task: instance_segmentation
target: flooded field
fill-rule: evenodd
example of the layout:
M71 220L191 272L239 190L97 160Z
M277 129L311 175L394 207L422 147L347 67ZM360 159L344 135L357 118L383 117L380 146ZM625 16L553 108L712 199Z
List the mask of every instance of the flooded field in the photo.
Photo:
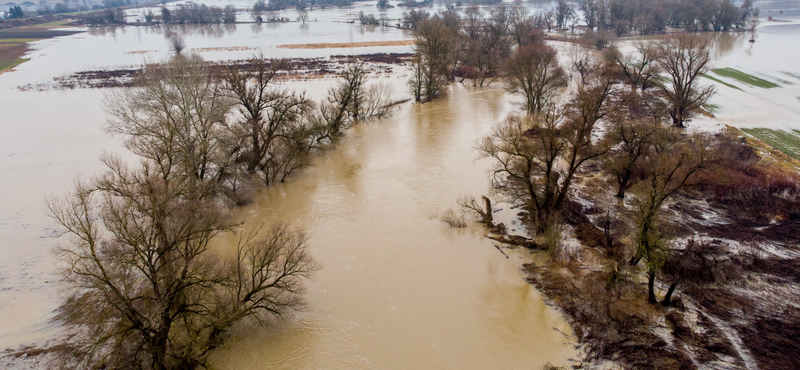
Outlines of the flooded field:
M477 90L457 84L447 99L424 105L403 104L388 118L356 126L338 147L315 158L312 165L284 184L264 189L255 203L236 210L246 229L285 220L308 231L313 255L324 266L308 284L308 309L265 329L239 328L231 345L215 354L213 363L222 369L413 368L513 369L541 367L544 363L565 364L578 356L568 324L523 277L520 265L543 257L507 249L508 259L483 237L486 231L474 225L462 230L448 228L436 216L454 206L457 196L488 193L487 162L475 160L474 143L516 107L499 85ZM76 176L88 178L102 170L99 156L107 150L133 160L117 139L104 133L103 97L109 90L94 89L21 91L20 86L49 83L53 78L82 71L135 66L168 57L166 33L183 33L189 49L212 61L244 59L260 52L266 57L325 58L335 54L410 53L412 34L401 29L344 23L360 11L379 14L373 3L359 3L354 8L314 10L306 27L298 23L213 26L93 28L84 33L34 42L29 61L0 76L0 102L4 112L0 127L0 255L0 349L45 342L59 331L50 321L60 301L51 248L60 241L53 221L46 216L43 203L46 196L67 192ZM792 47L800 36L799 24L763 24L752 45L745 34L716 36L717 60L718 95L712 100L717 118L700 120L695 124L732 125L760 138L777 137L771 129L795 135L800 124L800 49ZM333 79L287 83L288 88L307 91L315 100L323 95ZM403 87L408 74L400 67L391 78L397 99L410 97ZM510 225L513 213L506 209L495 216ZM386 17L397 18L405 8L387 10ZM784 137L789 152L800 140ZM785 7L787 16L797 13L792 1ZM324 48L285 45L334 44ZM237 8L251 6L246 2L236 3Z

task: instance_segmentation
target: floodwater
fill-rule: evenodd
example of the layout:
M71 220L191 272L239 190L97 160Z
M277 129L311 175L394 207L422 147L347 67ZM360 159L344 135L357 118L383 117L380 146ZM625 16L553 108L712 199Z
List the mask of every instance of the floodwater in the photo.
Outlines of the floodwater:
M239 329L230 345L213 358L219 368L455 368L538 368L545 363L564 364L577 356L570 328L560 313L545 304L541 295L523 279L520 265L541 257L513 250L498 251L477 224L465 229L449 229L436 215L456 205L456 197L488 193L487 161L477 161L473 144L514 108L507 94L497 86L488 89L456 88L449 99L424 105L402 104L391 117L355 126L337 147L316 157L312 165L283 184L264 190L254 204L236 211L249 228L285 220L308 231L312 253L323 267L308 284L307 309L282 319L269 329ZM45 85L55 77L84 70L115 68L166 57L165 29L128 27L103 29L34 43L31 61L0 77L0 102L4 116L0 122L0 238L0 349L45 343L60 330L49 321L61 300L51 247L69 241L59 237L55 223L44 214L44 198L68 192L76 175L88 179L103 170L98 158L107 150L133 160L116 139L103 133L102 89L19 91L18 86ZM410 51L410 47L293 50L275 47L287 43L348 42L409 39L411 35L395 29L367 28L339 22L316 22L301 30L296 23L273 25L238 25L234 28L183 28L189 49L196 48L208 60L242 59L260 51L268 57L325 57L333 54ZM306 90L312 98L321 98L332 79L288 83L287 88ZM390 78L398 98L408 98L403 86L408 74L398 66ZM497 218L510 224L513 212L501 203Z
M745 85L735 80L720 78L737 86L741 91L717 83L717 95L710 100L719 108L715 113L720 122L737 127L761 127L779 129L800 129L800 48L796 47L800 39L800 23L783 24L775 22L765 22L757 31L754 44L749 42L749 33L741 33L737 35L723 34L717 36L715 42L717 46L717 58L714 63L714 68L730 67L766 80L776 83L779 87L767 89Z
M465 229L448 228L436 215L454 206L457 196L485 194L487 190L486 161L475 161L474 142L506 115L510 107L504 91L497 89L456 88L448 99L423 105L405 105L390 118L357 125L339 147L319 157L309 169L282 185L264 190L256 203L240 210L240 217L246 221L245 228L287 220L308 230L313 253L323 267L308 285L309 310L269 330L244 330L227 350L214 357L221 368L249 368L306 369L366 368L397 369L419 368L502 369L538 368L546 362L561 364L574 353L570 330L558 313L544 303L540 294L522 279L519 265L534 258L526 252L506 250L509 260L493 246L484 229L475 225ZM512 212L506 209L498 216L509 218Z
M496 249L479 226L452 230L435 217L455 204L457 196L485 194L488 190L487 161L476 160L475 142L514 109L509 97L500 88L474 89L457 85L448 99L423 105L402 104L392 117L355 126L339 146L315 158L313 165L291 178L288 183L265 189L254 204L236 211L248 228L285 220L308 231L313 255L324 266L308 284L308 309L285 318L269 329L243 328L237 331L231 345L216 354L214 360L220 368L501 368L538 368L547 361L560 365L577 356L568 326L557 312L543 303L541 295L523 280L520 264L540 257L506 249L509 259ZM240 24L233 27L107 28L33 43L32 59L0 77L0 274L0 350L31 343L42 344L59 331L49 320L60 301L51 248L60 240L55 225L44 213L44 197L69 191L76 175L87 179L103 170L98 158L106 150L134 160L121 146L119 140L103 133L102 90L19 91L17 86L45 85L55 77L86 70L136 66L145 61L157 61L168 56L165 35L170 32L184 33L188 46L208 60L242 59L259 52L268 57L323 57L340 54L411 51L410 46L327 49L282 49L283 44L409 40L412 35L402 30L342 23L361 9L370 14L371 3L347 9L312 10L310 24ZM721 86L712 102L719 106L718 122L741 126L800 125L800 81L782 72L800 73L800 49L795 48L800 31L797 24L764 24L752 45L746 38L719 36L716 66L738 68L761 77L789 81L776 90L742 86L743 92ZM308 91L310 96L320 98L331 79L290 83L288 87ZM392 80L398 97L409 97L402 86L408 75L398 66ZM496 217L510 225L513 213L500 203ZM402 9L389 9L389 17L397 17Z

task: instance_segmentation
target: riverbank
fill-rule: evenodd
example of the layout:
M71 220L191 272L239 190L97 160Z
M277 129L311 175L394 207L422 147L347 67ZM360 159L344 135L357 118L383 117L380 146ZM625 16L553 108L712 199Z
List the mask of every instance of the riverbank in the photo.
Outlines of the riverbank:
M666 207L664 220L672 234L671 247L681 261L680 279L672 304L666 307L647 302L647 279L642 266L629 266L619 260L629 241L621 228L627 217L627 207L613 197L600 195L604 179L590 170L584 173L576 201L565 218L568 225L562 249L551 253L558 256L548 262L523 264L528 280L568 317L584 352L584 365L593 368L658 369L794 369L800 362L800 344L797 340L800 329L800 290L796 284L800 279L800 218L796 196L797 161L754 139L740 136L738 131L730 128L728 134L742 148L750 148L759 158L752 160L752 167L728 176L750 176L736 179L731 185L700 186L677 197ZM657 292L665 293L668 286L656 283Z

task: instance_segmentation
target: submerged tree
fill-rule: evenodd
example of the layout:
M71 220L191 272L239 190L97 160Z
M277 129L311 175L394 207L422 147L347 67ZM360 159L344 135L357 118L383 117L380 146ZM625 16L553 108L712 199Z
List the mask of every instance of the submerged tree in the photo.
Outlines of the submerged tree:
M282 181L291 173L305 164L305 155L309 152L308 131L306 117L315 104L303 94L297 94L279 86L274 79L283 62L277 60L268 61L260 57L255 57L250 60L251 71L244 71L232 66L225 78L226 86L234 100L239 111L239 119L233 121L229 128L232 137L227 146L227 152L234 157L233 162L244 165L247 173L258 174L262 181L268 185L277 181Z
M450 73L449 69L455 56L455 36L442 19L432 19L430 20L422 20L417 23L415 35L415 72L409 82L409 86L417 101L428 102L445 94L446 87L449 82Z
M216 179L226 165L227 155L223 152L219 141L220 131L225 125L231 102L223 92L216 78L208 71L206 63L197 55L186 56L178 55L162 65L148 65L134 87L113 94L105 99L105 111L111 116L106 127L107 131L124 136L125 147L140 156L152 161L159 169L158 174L165 179L178 175L209 181Z
M479 141L478 148L481 157L493 159L495 163L492 180L495 188L512 202L525 207L530 213L534 226L541 231L547 229L553 220L557 220L562 207L567 198L577 171L589 160L603 155L608 149L602 142L593 140L597 122L607 114L612 82L606 78L594 84L583 86L563 110L550 104L538 113L524 117L512 117L497 125L490 134Z
M609 54L619 66L628 81L633 87L645 90L658 84L659 74L661 72L658 61L660 57L658 46L650 43L638 42L634 44L635 52L628 54L624 54L613 48Z
M553 48L542 43L531 43L519 48L507 63L507 88L511 93L522 95L525 99L525 109L530 114L535 114L541 112L557 92L568 84L564 70L558 64L556 52Z
M63 275L68 287L68 298L58 311L57 319L65 324L69 337L58 358L59 363L83 368L172 369L207 368L209 353L224 343L228 329L239 323L262 323L270 316L281 315L301 305L302 279L308 277L316 266L307 251L304 234L284 226L277 226L261 239L250 236L242 239L233 258L221 257L211 246L212 238L233 226L226 213L206 183L179 176L162 177L158 164L146 160L136 169L129 169L117 159L107 158L108 171L99 179L91 183L78 183L74 192L61 199L51 199L48 203L50 213L71 235L70 243L58 249Z

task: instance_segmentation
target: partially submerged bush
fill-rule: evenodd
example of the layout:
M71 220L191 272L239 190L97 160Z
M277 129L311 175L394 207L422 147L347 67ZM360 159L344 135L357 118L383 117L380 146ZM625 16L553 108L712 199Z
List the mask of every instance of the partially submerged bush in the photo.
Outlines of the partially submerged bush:
M463 228L467 226L466 222L465 222L463 214L457 214L453 209L449 209L440 216L440 220L446 223L451 227L458 228Z

